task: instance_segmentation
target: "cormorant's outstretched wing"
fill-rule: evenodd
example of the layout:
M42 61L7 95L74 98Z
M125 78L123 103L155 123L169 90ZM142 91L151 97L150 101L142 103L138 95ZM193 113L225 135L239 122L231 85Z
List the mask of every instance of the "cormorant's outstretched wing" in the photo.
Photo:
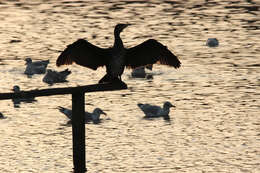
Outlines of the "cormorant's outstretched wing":
M157 62L160 64L172 66L176 68L180 68L181 63L177 57L165 46L163 45L159 42L153 39L150 39L134 47L127 49L126 54L126 66L131 68L135 68L140 66L144 66L148 64L153 64Z
M110 56L110 48L105 49L96 46L83 39L80 39L75 42L67 46L67 48L61 53L56 62L56 66L67 65L71 64L74 62L77 64L96 70L98 67L106 65Z

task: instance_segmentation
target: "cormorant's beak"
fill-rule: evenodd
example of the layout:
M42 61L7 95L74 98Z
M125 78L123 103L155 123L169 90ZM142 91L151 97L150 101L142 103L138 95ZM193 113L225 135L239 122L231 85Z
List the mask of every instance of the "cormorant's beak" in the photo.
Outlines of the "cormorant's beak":
M132 24L125 24L123 29L124 29Z

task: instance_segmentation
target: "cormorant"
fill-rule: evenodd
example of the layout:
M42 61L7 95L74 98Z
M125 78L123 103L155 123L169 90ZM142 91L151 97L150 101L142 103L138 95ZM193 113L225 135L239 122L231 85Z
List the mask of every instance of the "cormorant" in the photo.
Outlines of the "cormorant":
M120 37L120 33L131 24L116 24L114 31L114 43L113 47L109 48L101 48L90 43L86 40L80 39L73 43L67 46L63 52L59 56L56 62L56 66L67 65L71 64L74 62L79 65L87 67L95 70L99 67L106 66L106 75L98 82L100 83L121 81L121 76L123 73L125 67L131 68L133 69L138 67L156 63L172 66L176 68L180 67L181 63L177 57L165 46L159 42L153 39L149 39L138 45L134 47L130 48L125 48L122 41Z

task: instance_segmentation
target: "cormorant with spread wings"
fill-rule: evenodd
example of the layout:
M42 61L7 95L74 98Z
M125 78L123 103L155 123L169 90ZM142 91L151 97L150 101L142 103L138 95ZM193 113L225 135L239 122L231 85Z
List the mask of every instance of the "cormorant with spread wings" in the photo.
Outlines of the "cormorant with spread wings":
M56 62L56 66L67 65L71 64L74 62L79 65L87 67L91 69L95 70L99 67L106 66L106 75L98 83L115 82L121 82L121 75L123 74L125 66L133 69L138 67L156 63L171 66L178 68L180 67L181 63L177 57L165 46L159 42L153 39L149 39L138 45L134 47L130 48L125 48L122 41L120 37L120 33L131 24L116 24L114 31L114 36L115 38L113 47L109 48L101 48L90 43L86 40L80 39L73 43L67 46L63 52L61 53Z

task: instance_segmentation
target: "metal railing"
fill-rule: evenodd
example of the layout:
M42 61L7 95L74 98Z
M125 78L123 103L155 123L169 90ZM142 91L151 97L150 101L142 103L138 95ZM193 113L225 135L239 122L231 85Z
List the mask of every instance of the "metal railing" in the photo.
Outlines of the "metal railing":
M38 90L22 91L14 93L0 93L0 100L14 99L19 98L28 98L44 96L61 95L68 94L72 94L72 131L73 153L73 157L74 173L83 173L87 171L86 167L85 144L85 115L84 117L85 111L85 93L88 92L111 91L118 90L127 89L127 85L123 83L108 83L106 84L98 84L82 86L74 87L58 88L44 89Z

